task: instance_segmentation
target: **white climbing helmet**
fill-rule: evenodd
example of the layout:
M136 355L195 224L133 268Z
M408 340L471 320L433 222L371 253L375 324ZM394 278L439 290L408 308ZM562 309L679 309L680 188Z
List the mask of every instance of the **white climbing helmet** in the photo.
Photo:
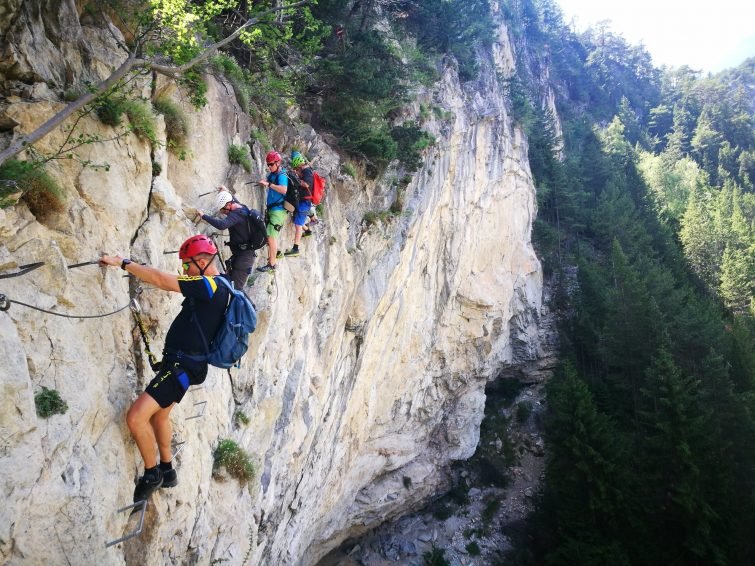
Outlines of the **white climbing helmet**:
M229 192L225 191L220 191L217 195L215 201L215 210L220 210L225 207L227 203L233 201L233 196Z

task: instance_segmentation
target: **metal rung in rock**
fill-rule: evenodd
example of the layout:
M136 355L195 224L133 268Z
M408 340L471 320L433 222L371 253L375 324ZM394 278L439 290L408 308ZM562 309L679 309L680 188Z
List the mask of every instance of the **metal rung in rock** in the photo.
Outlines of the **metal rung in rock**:
M192 416L186 418L185 420L189 420L199 418L203 416L207 403L206 399L205 401L195 402L193 407L197 407L198 405L202 405L200 412Z
M106 548L140 535L143 529L144 521L147 505L147 500L142 500L119 509L116 511L119 513L129 509L134 509L135 511L141 506L141 512L137 528L132 532L118 539L106 543Z
M174 461L186 445L186 441L179 441L181 442L176 442L172 447L172 456Z

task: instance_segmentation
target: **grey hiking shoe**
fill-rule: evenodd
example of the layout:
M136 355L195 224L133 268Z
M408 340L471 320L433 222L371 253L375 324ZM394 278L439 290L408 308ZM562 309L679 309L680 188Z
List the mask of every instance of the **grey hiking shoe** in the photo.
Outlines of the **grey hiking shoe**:
M158 467L157 469L146 472L138 481L134 491L133 501L136 502L148 499L154 491L161 487L163 483L163 473Z
M268 272L272 271L274 272L276 270L276 266L268 264L267 265L260 267L256 268L258 272Z

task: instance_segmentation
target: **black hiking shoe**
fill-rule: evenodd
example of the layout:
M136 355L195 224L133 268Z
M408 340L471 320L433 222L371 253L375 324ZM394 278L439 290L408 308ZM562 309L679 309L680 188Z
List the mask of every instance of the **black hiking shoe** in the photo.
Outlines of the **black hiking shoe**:
M177 473L175 469L171 467L171 469L163 471L163 480L161 488L170 488L174 487L178 485Z
M145 473L138 481L134 491L133 501L136 502L148 499L154 491L158 489L163 483L163 472L158 468L145 472Z
M284 252L284 256L287 257L296 257L300 255L300 252L297 246L295 246L290 249Z
M260 267L259 266L256 270L259 272L266 272L275 271L276 267L276 266L268 264L267 265Z
M303 231L302 238L312 237L313 233L311 229L307 229Z

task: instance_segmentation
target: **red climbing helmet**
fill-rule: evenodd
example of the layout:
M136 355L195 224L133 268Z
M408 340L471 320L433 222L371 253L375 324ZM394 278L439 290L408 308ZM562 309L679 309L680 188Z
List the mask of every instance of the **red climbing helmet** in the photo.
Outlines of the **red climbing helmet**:
M182 244L179 250L179 259L189 259L199 254L205 253L214 255L219 252L213 242L206 235L197 235L189 238Z
M277 151L271 150L273 151L268 152L266 156L266 163L271 163L280 162L281 160L281 156Z

